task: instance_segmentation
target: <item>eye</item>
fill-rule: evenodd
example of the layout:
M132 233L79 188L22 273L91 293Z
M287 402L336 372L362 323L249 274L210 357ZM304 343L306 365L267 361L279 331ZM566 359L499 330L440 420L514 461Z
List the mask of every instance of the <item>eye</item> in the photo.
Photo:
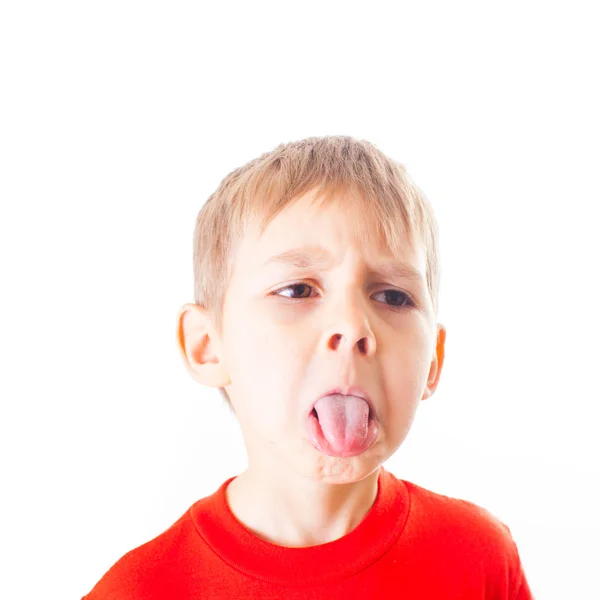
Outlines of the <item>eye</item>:
M271 293L274 295L279 296L291 301L296 300L306 299L310 297L310 291L316 288L312 285L302 282L298 282L279 289ZM387 301L391 307L399 308L415 306L410 296L401 290L391 289L377 292L377 296L383 294ZM283 295L280 293L291 289L293 298L288 295Z
M415 305L411 298L405 293L399 290L391 289L378 292L378 294L384 294L391 302L393 307L415 306Z
M304 283L295 283L280 289L272 293L275 295L281 295L280 292L287 290L300 290L302 291L314 289L311 285ZM301 298L306 298L310 296L304 296ZM282 296L285 298L290 298L287 296ZM291 298L294 299L296 298Z

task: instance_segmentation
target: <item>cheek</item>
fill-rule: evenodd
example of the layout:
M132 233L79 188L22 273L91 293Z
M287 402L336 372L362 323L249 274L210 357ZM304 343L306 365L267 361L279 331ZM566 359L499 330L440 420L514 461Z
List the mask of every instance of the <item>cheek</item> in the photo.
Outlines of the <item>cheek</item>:
M407 340L401 346L394 351L386 354L381 363L382 373L382 383L385 387L384 396L389 399L389 409L394 420L412 419L421 399L428 374L430 365L430 358L426 354L427 350L422 340L415 340L412 344Z
M294 311L287 307L280 306L276 301L268 304L252 314L251 320L247 323L244 335L249 341L246 345L249 349L253 349L258 357L268 357L270 361L283 362L296 354L308 342L305 338L306 327L302 325L301 311Z
M225 345L228 354L235 368L239 368L248 363L261 364L265 353L269 353L275 344L271 325L258 313L249 307L246 311L237 312L230 317Z
M391 377L391 389L395 389L402 390L402 396L400 400L403 405L406 406L406 410L413 410L413 406L417 406L421 399L429 370L429 365L422 360L416 360L414 356L412 360L408 360L404 363L405 367L401 372L397 367Z
M250 319L236 330L232 328L230 337L226 342L226 358L229 371L237 392L247 397L251 394L261 406L275 397L281 397L284 392L290 392L297 383L296 373L301 371L304 360L302 350L303 344L298 338L298 334L278 327L268 322Z

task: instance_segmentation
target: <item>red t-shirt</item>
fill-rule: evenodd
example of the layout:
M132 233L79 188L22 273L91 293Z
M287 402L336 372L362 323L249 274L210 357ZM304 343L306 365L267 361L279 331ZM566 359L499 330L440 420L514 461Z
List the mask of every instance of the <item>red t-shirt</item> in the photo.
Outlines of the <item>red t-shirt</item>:
M438 494L398 478L381 467L376 500L361 523L342 538L325 544L303 548L287 548L270 543L256 536L235 518L226 501L225 489L233 477L225 481L215 493L198 501L172 526L152 540L129 552L116 562L83 600L164 600L205 599L316 600L387 599L419 600L436 599L526 600L532 598L515 543L507 526L484 509L472 503Z

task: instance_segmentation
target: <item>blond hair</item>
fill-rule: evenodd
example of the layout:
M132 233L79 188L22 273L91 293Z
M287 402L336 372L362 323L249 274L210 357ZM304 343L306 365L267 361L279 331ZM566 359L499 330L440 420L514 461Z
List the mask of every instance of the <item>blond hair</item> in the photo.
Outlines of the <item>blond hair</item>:
M349 192L343 199L348 202L359 202L361 230L354 232L363 243L384 243L393 255L400 256L404 245L419 242L424 246L426 258L426 280L435 315L438 311L440 268L437 222L431 206L421 190L412 182L403 165L391 159L369 142L346 136L327 136L310 138L280 145L228 174L202 207L197 216L193 238L194 301L211 313L216 330L222 332L222 309L238 245L249 222L258 222L261 234L273 218L299 196L314 188L318 190L316 196L326 203L339 196L336 192ZM218 388L229 408L234 410L224 388Z

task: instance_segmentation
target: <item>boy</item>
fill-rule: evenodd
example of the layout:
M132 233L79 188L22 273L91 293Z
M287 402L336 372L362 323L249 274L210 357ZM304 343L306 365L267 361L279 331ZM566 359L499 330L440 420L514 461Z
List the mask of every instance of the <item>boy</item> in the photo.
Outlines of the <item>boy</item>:
M342 599L361 598L525 600L532 597L509 528L484 509L466 501L437 494L394 476L382 467L406 438L420 401L430 397L437 387L444 359L446 329L437 322L439 274L437 225L430 204L401 167L369 143L343 136L308 139L278 147L229 174L199 212L194 233L195 303L182 306L177 320L178 343L188 372L198 382L218 389L239 420L248 455L248 469L196 503L165 532L122 557L85 597L89 600L230 599Z

